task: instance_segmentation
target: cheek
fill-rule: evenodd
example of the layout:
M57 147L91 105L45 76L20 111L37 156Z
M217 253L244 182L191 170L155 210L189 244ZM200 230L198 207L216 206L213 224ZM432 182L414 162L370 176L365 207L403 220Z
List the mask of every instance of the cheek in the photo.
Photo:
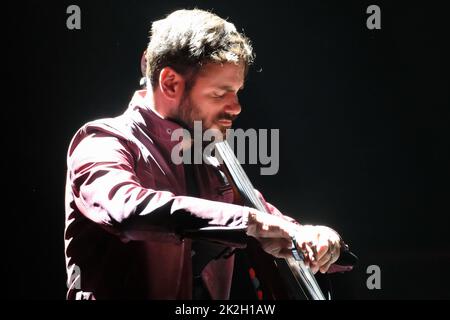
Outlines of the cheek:
M215 101L211 101L211 99L204 98L206 99L199 99L195 101L193 101L196 108L197 113L203 118L210 121L216 119L220 113L223 103L222 104L219 102Z

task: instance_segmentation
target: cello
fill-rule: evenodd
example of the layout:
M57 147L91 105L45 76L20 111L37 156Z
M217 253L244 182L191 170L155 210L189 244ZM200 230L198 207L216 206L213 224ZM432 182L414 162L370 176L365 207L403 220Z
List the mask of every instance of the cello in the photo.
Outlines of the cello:
M264 293L264 298L278 300L288 299L303 300L324 300L331 299L331 292L325 295L318 283L312 271L305 263L305 259L303 253L297 249L297 244L295 238L292 238L292 256L285 258L275 258L264 252L255 239L249 240L246 250L250 263L258 276L258 280ZM251 182L239 162L226 139L215 142L216 155L221 162L223 170L233 188L236 197L244 204L263 212L270 213L258 196ZM350 254L350 259L354 260L355 256L348 251L348 246L344 246L344 253Z

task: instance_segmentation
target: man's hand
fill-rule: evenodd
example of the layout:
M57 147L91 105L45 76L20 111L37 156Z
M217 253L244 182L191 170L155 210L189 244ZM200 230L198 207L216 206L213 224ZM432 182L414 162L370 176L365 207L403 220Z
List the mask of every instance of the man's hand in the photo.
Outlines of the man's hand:
M282 216L275 215L263 212L251 208L248 217L248 222L247 235L251 236L257 239L264 251L278 258L286 258L292 255L292 240L291 235L293 235L296 227L299 226L286 219Z
M248 218L248 225L247 234L257 239L266 252L276 257L285 258L292 256L292 237L295 237L298 248L304 254L305 260L305 264L309 265L313 273L317 273L319 270L323 273L327 272L330 266L339 258L340 252L340 236L332 229L324 226L300 225L282 217L262 212L251 208Z
M319 226L306 225L302 226L297 226L297 228L294 235L297 243L298 248L296 249L303 251L305 258L305 262L311 269L314 274L319 271L322 273L326 273L331 265L338 260L340 253L340 237L337 232L325 226Z

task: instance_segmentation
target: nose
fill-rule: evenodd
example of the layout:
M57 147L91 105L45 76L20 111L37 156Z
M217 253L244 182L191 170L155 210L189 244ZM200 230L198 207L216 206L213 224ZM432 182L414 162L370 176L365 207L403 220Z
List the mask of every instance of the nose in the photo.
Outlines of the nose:
M234 96L225 107L225 112L234 116L236 116L240 114L241 110L241 106L240 104L237 96Z

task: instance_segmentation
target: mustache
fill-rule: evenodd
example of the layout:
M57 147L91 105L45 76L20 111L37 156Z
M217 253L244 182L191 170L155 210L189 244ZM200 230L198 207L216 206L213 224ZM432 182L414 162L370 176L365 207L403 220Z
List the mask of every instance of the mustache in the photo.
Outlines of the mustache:
M233 121L237 118L237 115L232 115L227 113L223 113L221 114L216 118L220 119Z

